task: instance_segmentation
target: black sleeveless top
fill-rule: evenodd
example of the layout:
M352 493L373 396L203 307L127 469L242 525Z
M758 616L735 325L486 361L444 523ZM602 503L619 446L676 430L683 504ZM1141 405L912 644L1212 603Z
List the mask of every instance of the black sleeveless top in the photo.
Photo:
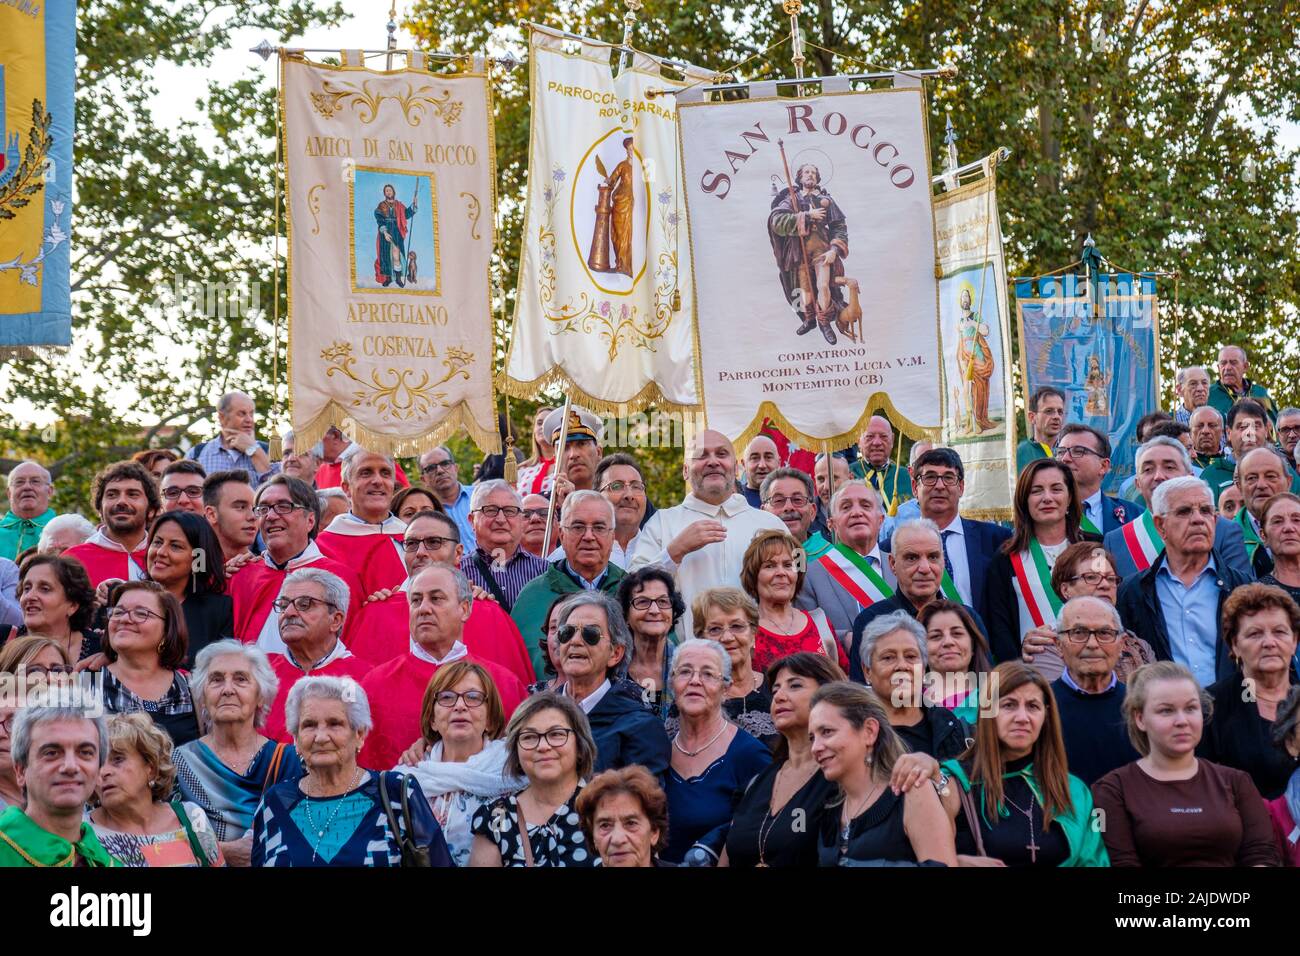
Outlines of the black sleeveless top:
M855 861L917 862L908 837L904 829L904 798L886 786L882 795L851 821L846 831L841 825L842 799L838 797L826 807L821 823L819 853L819 865L825 867L838 866L842 858Z
M980 828L986 855L1001 860L1008 866L1058 867L1072 854L1062 826L1056 821L1044 832L1042 808L1026 780L1021 776L1003 776L1004 806L1009 813L989 822L982 787L976 785L970 793L981 816ZM956 819L956 853L963 855L976 855L976 847L964 813L959 812ZM1026 757L1015 761L1007 761L1004 770L1011 775L1028 765L1032 758Z
M751 782L736 807L726 843L729 865L734 868L751 868L761 864L771 867L812 867L818 865L818 847L822 818L825 813L838 813L838 805L828 812L826 803L835 796L836 786L826 780L819 770L793 795L773 818L771 814L771 797L777 774L785 763L773 763Z

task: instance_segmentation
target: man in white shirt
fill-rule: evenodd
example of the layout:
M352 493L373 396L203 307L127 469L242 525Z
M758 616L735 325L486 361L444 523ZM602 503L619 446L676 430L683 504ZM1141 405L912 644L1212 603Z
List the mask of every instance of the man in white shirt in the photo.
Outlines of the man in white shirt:
M657 511L640 532L628 571L656 562L673 573L687 608L681 633L692 633L690 603L701 592L715 586L734 586L739 579L744 554L756 532L767 529L787 531L785 522L773 514L751 507L742 495L736 493L737 461L732 443L718 431L704 430L691 440L682 472L692 488L680 505Z
M615 508L615 539L611 549L610 562L625 570L640 533L641 522L647 509L647 498L644 478L639 465L630 454L616 453L604 457L597 466L595 473L595 487Z

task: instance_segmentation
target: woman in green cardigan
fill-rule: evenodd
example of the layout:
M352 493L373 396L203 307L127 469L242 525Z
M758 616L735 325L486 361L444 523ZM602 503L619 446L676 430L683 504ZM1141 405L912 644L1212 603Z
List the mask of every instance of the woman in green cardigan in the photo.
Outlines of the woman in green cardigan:
M1019 661L1003 663L986 676L991 682L991 707L978 715L973 746L960 758L943 763L942 771L956 786L949 785L942 802L956 825L956 844L959 866L1109 866L1108 856L1093 814L1092 794L1081 780L1069 774L1056 703L1047 681L1035 670Z

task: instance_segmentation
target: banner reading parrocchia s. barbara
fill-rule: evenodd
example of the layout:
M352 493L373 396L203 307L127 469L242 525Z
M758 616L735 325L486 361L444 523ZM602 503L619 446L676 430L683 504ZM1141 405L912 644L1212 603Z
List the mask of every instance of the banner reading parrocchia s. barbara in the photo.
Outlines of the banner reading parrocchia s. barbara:
M311 444L332 424L341 425L350 438L374 450L397 455L417 454L462 426L485 451L499 449L492 383L490 261L494 239L494 156L490 86L481 62L458 74L429 73L420 54L412 53L407 68L382 73L364 68L360 51L344 51L342 67L320 65L290 56L282 58L282 99L289 241L289 362L293 426L300 445Z
M935 247L924 95L918 87L853 92L827 81L821 95L804 98L778 97L773 82L749 84L749 99L714 101L699 87L678 99L693 266L702 390L708 424L742 445L770 418L807 448L856 440L873 411L885 411L897 428L916 437L935 434L942 418Z

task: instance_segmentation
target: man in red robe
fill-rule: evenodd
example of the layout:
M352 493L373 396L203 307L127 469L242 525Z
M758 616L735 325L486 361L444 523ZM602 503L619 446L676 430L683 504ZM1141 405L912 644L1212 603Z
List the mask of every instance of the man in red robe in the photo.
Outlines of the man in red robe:
M496 663L470 654L463 640L464 625L471 613L472 594L468 580L453 564L433 564L413 575L408 593L410 608L410 642L407 654L374 667L361 682L370 704L373 725L359 756L360 765L369 769L390 770L404 751L421 738L420 714L427 685L440 666L462 658L479 662L488 670L501 696L507 720L527 694L523 685L510 671Z
M64 556L74 558L83 563L95 588L107 580L140 580L146 577L147 522L159 511L161 503L157 485L151 473L137 461L122 461L107 466L96 475L93 487L94 504L104 523L88 540L65 551Z
M434 564L443 563L459 566L465 548L457 539L458 529L453 519L443 513L424 511L414 516L405 531L405 565L408 576L397 590L373 593L363 608L359 610L349 645L352 652L372 662L381 663L408 654L410 609L408 594L411 581L416 573ZM471 656L492 661L508 669L526 687L535 680L534 670L525 644L515 623L495 601L476 590L469 617L464 627L462 639Z
M406 524L389 512L395 488L395 467L392 460L380 454L363 450L347 459L342 470L342 488L351 500L351 510L338 516L317 536L316 543L323 554L352 568L361 581L363 592L368 595L382 589L395 589L406 579L407 571L403 561L402 540Z
M403 288L407 265L406 242L409 227L408 220L416 211L417 205L414 201L409 207L397 200L395 186L386 183L383 188L384 200L377 205L374 214L377 223L376 244L375 280L387 288L394 280Z
M257 493L254 511L266 549L260 559L242 567L228 580L227 588L234 605L234 636L246 643L256 643L266 651L283 653L285 649L273 603L279 595L284 580L290 572L306 567L320 567L336 575L346 583L350 592L349 610L344 627L344 639L349 638L355 615L354 610L365 599L359 580L350 567L324 556L312 540L319 517L319 504L315 492L302 480L277 474L261 486Z
M371 669L371 663L353 655L340 639L351 598L348 587L339 577L323 569L309 567L294 571L285 578L276 604L279 610L279 631L286 651L268 654L269 661L279 680L277 694L263 731L270 739L292 743L292 734L285 726L285 705L292 686L305 676L348 676L360 682Z

